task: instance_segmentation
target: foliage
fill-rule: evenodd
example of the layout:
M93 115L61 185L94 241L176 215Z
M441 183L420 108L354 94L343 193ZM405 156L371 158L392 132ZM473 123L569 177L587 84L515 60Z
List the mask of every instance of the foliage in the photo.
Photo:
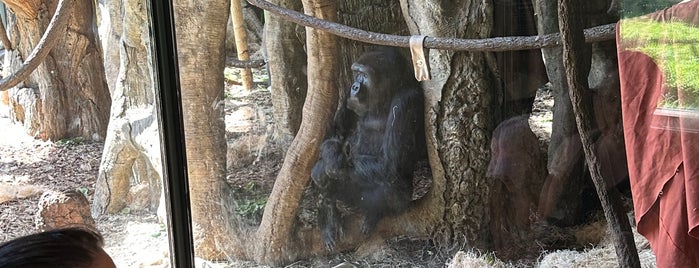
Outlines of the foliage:
M241 216L247 218L252 218L254 219L261 218L263 211L267 201L267 197L259 197L261 198L242 200L238 201L238 205L236 209L236 213Z
M260 188L255 182L251 181L246 184L235 189L238 194L237 202L237 206L235 210L236 214L244 218L253 220L253 222L258 223L261 219L267 200L268 196L262 193Z
M227 83L228 82L236 82L241 81L240 77L240 73L239 69L231 67L226 67L224 70L224 77Z
M633 1L622 1L621 10L622 17L626 18L635 17L651 13L658 10L663 9L678 3L682 0L635 0Z
M633 49L642 52L653 58L662 70L664 79L664 86L667 91L663 93L662 107L667 108L699 108L699 28L683 22L669 22L665 23L653 21L643 18L626 20L622 22L621 38L624 43L635 44Z
M72 146L81 144L86 140L82 137L75 137L73 138L68 138L59 140L55 143L59 146Z
M78 192L82 193L87 199L89 191L87 187L80 187L76 189L78 190L76 191L80 191Z
M228 90L224 90L224 99L233 99L234 97L234 95Z

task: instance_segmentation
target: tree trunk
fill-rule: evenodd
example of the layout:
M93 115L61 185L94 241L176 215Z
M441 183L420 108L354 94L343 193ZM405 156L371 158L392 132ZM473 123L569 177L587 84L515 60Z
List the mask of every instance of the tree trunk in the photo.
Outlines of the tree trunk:
M122 1L111 1L105 4L110 16L102 19L104 24L113 26L109 33L109 42L106 42L105 50L119 52L119 54L110 56L111 60L119 60L115 73L106 73L107 77L114 77L113 106L95 191L92 207L93 214L97 216L104 213L115 213L128 206L131 210L146 210L153 211L161 206L162 170L158 114L155 101L157 95L154 87L153 72L152 38L149 33L149 22L146 7L137 0L126 0ZM137 199L146 200L146 204L130 202L144 193ZM111 67L115 62L108 62L104 64ZM107 66L106 70L115 70Z
M192 214L194 230L195 255L207 259L224 259L224 247L231 244L229 238L231 234L221 219L225 211L225 206L229 201L223 197L229 197L224 179L226 174L226 150L224 114L224 75L226 25L229 13L229 0L183 0L174 2L176 32L183 110Z
M241 2L237 0L232 0L230 6L230 15L233 26L234 36L236 47L236 52L238 60L242 61L246 61L250 60L250 52L248 48L247 35L244 23L242 7ZM248 91L252 90L254 86L253 81L252 70L249 68L243 68L240 73L242 81L243 88Z
M178 1L176 18L179 61L188 162L196 255L208 259L224 259L223 252L240 243L232 243L230 237L239 229L226 229L229 216L225 206L233 202L224 180L226 172L223 108L223 82L225 25L228 15L228 1ZM100 168L92 210L97 215L104 213L114 213L131 204L127 202L139 189L146 187L146 207L129 207L138 210L164 209L161 189L162 169L159 124L153 75L152 37L150 33L146 6L139 0L109 1L106 6L110 15L104 23L112 25L108 50L118 50L120 55L111 55L111 59L120 59L120 66L117 74L106 74L114 78L114 104L107 138ZM202 42L201 36L208 38L206 42ZM198 8L202 3L207 8Z
M503 83L503 92L501 113L505 119L524 114L531 114L533 105L537 90L547 82L546 70L542 58L541 49L505 51L494 53L497 61L499 76ZM537 34L537 27L532 0L494 0L492 37L531 36Z
M426 225L436 241L446 246L466 244L471 247L484 248L488 246L489 228L489 190L491 182L486 179L486 174L490 152L488 144L495 122L499 121L492 96L500 90L494 82L495 62L492 54L432 50L429 55L433 79L422 83L426 99L426 132L429 155L433 176L433 187L426 197L420 215L412 211L413 216L432 218L424 221L432 221L433 225ZM453 2L434 0L427 1L401 0L401 7L412 35L447 36L462 38L486 38L490 36L492 23L490 2L464 0ZM469 21L469 23L453 23L459 21Z
M397 1L371 0L348 0L340 2L338 20L342 24L361 29L366 29L374 32L401 35L409 35L402 13L399 2ZM374 45L342 38L339 39L340 47L340 65L349 67L363 52L371 50ZM354 78L351 68L340 68L339 73L337 76L339 92L346 92L352 83ZM409 55L407 49L405 49L406 55ZM341 98L345 96L341 94Z
M110 94L112 94L116 87L120 66L120 45L123 29L122 22L125 21L121 12L123 5L123 1L118 1L100 0L98 12L101 14L99 23L100 39L102 43L105 75Z
M307 29L306 34L308 57L308 75L309 87L307 99L304 105L302 119L299 132L287 152L284 163L278 175L271 195L266 205L261 225L257 233L259 243L254 258L257 262L278 264L282 262L293 260L294 256L299 250L295 250L300 242L294 240L293 231L302 193L307 186L310 178L310 170L317 156L319 146L325 134L325 127L320 127L331 121L333 112L336 107L337 92L334 88L339 67L337 58L338 52L337 47L338 41L334 35L311 29ZM302 0L304 9L307 14L330 21L337 21L337 12L334 0Z
M539 202L539 214L566 225L573 224L576 220L573 211L578 210L580 203L580 195L583 188L584 179L583 162L579 138L567 87L562 59L562 51L560 47L542 49L548 75L554 97L554 101L552 130L548 152L548 168L549 174L542 190ZM543 0L536 0L538 17L539 35L558 32L558 24L557 1ZM566 198L564 202L560 202L562 198Z
M580 212L585 205L580 197L584 189L593 187L589 180L584 165L583 151L568 90L562 56L562 51L559 47L542 49L554 97L554 106L551 138L548 153L548 175L540 196L538 213L552 222L562 225L571 225L579 223L583 218ZM621 115L619 97L619 87L615 45L613 41L592 44L584 46L586 55L593 55L588 78L591 90L582 92L594 101L596 116L595 131L599 130L602 137L598 140L615 140L603 146L597 145L602 150L613 152L624 151L623 138L620 127ZM594 0L583 6L583 27L589 27L614 22L619 18L606 12L610 4L610 0ZM558 32L558 8L557 1L537 0L537 7L539 34L544 34ZM602 172L606 173L614 169L625 169L625 158L603 163ZM618 178L607 178L611 181L618 181Z
M585 154L586 161L590 168L591 176L600 199L616 251L617 258L621 267L641 267L628 218L624 212L620 196L615 188L608 189L607 184L602 176L599 154L594 145L591 133L595 125L592 101L586 100L583 92L589 89L588 76L590 69L590 57L586 55L583 48L584 44L583 27L580 21L581 16L580 3L568 0L559 0L558 12L563 48L563 61L572 103Z
M263 32L266 24L263 20L263 15L261 11L255 7L251 5L245 0L238 0L241 4L244 23L244 27L246 34L246 41L248 44L251 52L256 52L262 49ZM226 50L230 52L236 50L235 40L232 18L227 22L226 33ZM254 57L257 53L252 56Z
M265 18L264 37L268 60L269 75L275 126L273 135L275 141L283 146L290 144L297 132L301 122L301 112L307 90L306 65L305 38L301 39L297 34L300 27L293 23L281 19L266 12ZM299 11L303 8L299 0L275 0L270 2L286 8Z
M72 137L82 137L88 140L103 140L105 136L110 108L110 98L104 75L99 40L95 26L95 9L93 1L73 1L68 28L56 30L64 31L62 45L54 47L40 66L20 85L9 90L12 120L23 124L29 134L44 140L55 140ZM6 74L11 73L18 68L36 46L55 11L58 1L16 1L4 0L15 16L9 16L8 30L11 41L16 50L9 51L5 57L7 69Z

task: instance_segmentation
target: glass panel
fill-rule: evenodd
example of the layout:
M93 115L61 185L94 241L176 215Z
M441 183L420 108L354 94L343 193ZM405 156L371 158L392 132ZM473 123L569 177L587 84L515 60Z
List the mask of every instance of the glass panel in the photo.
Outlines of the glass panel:
M640 52L652 58L662 73L662 89L654 114L665 119L655 123L654 127L680 131L688 131L695 132L699 131L699 110L699 98L696 88L699 88L699 64L695 64L699 59L699 32L695 23L689 18L669 18L664 14L658 14L648 17L637 17L624 20L620 27L620 40L626 49Z
M70 12L59 13L69 17L48 30L47 37L57 32L55 45L35 71L15 87L3 92L0 107L0 122L4 138L0 142L0 242L41 231L75 225L84 225L99 231L104 238L104 249L113 259L117 267L171 266L166 206L163 189L164 169L162 151L158 77L155 64L150 5L137 1L44 1L35 6L31 2L14 3L2 11L7 15L6 27L13 50L5 50L3 77L16 72L23 60L27 60L56 10L68 6ZM68 256L60 256L63 261L71 261ZM41 250L31 249L39 255Z
M690 209L677 212L659 198L671 190L677 204L697 204L693 197L671 182L692 176L695 147L694 109L667 117L668 106L693 107L693 95L696 21L685 28L670 23L668 29L656 30L657 22L626 32L624 25L646 14L677 5L679 1L642 1L592 0L580 7L581 17L574 21L584 28L621 25L620 38L591 43L577 54L584 58L587 83L580 108L572 104L561 47L497 52L458 52L434 49L428 51L432 80L419 82L412 79L408 50L377 49L369 44L319 34L242 2L181 0L174 3L185 132L195 254L205 262L224 265L371 266L477 266L481 264L564 267L589 263L598 267L600 258L615 263L605 215L592 178L600 178L598 188L608 190L622 220L635 212L637 222L645 212L672 211L683 215L673 230L692 241ZM559 32L557 1L497 0L458 5L447 1L391 1L380 4L364 0L304 1L272 1L284 7L373 32L469 39L541 35ZM652 233L659 219L648 220L650 229L638 229L632 216L630 223L643 266L669 262L673 259L693 260L662 246L673 239ZM241 69L247 53L252 61L265 61L265 68ZM694 18L695 5L676 15Z
M696 158L699 139L699 113L697 103L699 83L699 1L656 1L658 11L649 11L646 15L630 16L622 20L618 26L619 69L621 84L625 135L630 181L639 232L647 238L656 257L657 266L690 266L699 262L696 258L685 256L683 252L697 251L696 227L698 223L694 215L697 205ZM674 246L667 247L671 240Z

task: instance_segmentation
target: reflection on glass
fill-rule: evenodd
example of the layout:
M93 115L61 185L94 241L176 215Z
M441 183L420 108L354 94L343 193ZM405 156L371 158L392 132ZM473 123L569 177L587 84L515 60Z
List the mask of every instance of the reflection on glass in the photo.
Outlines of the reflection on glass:
M687 123L699 120L699 29L696 24L676 20L662 21L656 18L646 17L640 17L622 21L620 28L621 41L626 45L628 49L639 51L651 57L661 70L663 78L661 95L658 100L657 107L654 114L660 116L666 116L687 119ZM680 130L679 120L669 120L662 124L654 126L670 129ZM697 124L687 124L686 131L699 131L696 127L691 127Z
M165 265L169 262L168 239L163 191L163 172L160 115L160 105L156 102L159 90L155 82L152 27L149 14L150 6L138 1L104 1L99 5L100 15L100 30L102 41L106 79L111 89L112 107L99 173L96 180L92 207L93 215L117 220L109 225L110 231L119 235L107 240L107 252L114 255L118 267L147 266L157 264Z
M627 152L630 187L633 194L633 202L637 231L646 238L655 255L655 264L659 267L696 267L699 259L685 252L698 252L699 244L695 235L698 224L693 212L699 203L696 193L699 188L697 177L697 156L699 140L699 28L699 0L690 0L638 17L621 20L618 30L619 72L622 85L622 107L624 119L624 138Z

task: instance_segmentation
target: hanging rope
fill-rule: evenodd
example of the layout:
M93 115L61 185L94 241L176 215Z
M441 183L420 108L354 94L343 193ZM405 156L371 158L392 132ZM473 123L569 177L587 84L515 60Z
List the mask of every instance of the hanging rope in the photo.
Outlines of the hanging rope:
M345 38L372 44L401 47L409 47L410 36L403 36L377 33L363 30L309 16L299 12L283 8L263 0L246 0L251 4L277 15L286 20L308 27L319 29ZM433 37L426 37L423 44L425 48L434 49L465 51L504 51L536 49L559 46L561 45L560 33L537 36L522 36L500 37L481 39L468 39ZM608 24L585 29L585 41L589 43L611 40L615 40L615 24Z
M53 16L42 37L25 62L12 74L0 80L0 91L5 91L23 81L40 65L55 45L61 40L59 36L65 33L65 30L68 25L73 6L75 0L60 0Z

